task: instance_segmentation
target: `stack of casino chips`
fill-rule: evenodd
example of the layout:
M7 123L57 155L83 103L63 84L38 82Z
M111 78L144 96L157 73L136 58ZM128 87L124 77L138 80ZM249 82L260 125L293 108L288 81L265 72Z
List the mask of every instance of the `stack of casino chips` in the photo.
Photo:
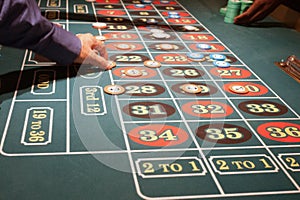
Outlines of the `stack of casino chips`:
M220 13L225 16L224 18L224 22L228 23L232 23L234 22L234 18L239 15L246 11L253 3L253 1L251 0L228 0L227 6L223 8L220 9Z

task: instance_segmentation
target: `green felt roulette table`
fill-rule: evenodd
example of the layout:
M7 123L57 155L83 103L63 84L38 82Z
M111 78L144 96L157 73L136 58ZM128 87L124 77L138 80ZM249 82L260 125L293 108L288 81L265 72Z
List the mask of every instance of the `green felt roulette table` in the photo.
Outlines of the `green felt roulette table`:
M300 34L271 21L259 27L242 27L223 23L222 17L216 14L224 1L167 1L153 0L151 4L136 0L102 0L90 1L38 0L39 5L44 16L75 34L87 32L104 37L110 60L116 62L116 67L109 71L100 71L94 66L79 65L60 66L27 50L19 50L1 46L0 67L0 131L1 135L0 154L0 199L160 199L300 199L300 123L299 84L276 66L274 62L293 54L300 55ZM113 95L105 93L104 88L108 85L119 85L126 90L121 94ZM96 22L106 23L106 27L99 29L92 26Z

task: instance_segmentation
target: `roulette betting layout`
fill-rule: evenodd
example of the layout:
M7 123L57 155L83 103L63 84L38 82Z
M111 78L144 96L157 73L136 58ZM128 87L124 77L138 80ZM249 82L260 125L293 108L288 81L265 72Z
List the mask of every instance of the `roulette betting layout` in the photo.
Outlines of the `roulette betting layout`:
M232 51L182 5L176 0L165 1L161 0L146 1L128 0L74 0L38 0L39 5L44 16L74 34L88 32L96 36L104 36L109 59L117 65L110 71L101 71L95 66L78 65L60 66L37 55L30 51L16 51L2 46L1 52L16 70L4 73L7 79L1 76L1 95L5 95L1 103L1 158L8 173L3 176L3 184L12 187L12 194L5 193L5 197L12 199L24 198L57 199L219 199L235 199L299 197L300 145L300 117L294 105L290 105L279 95ZM22 61L9 57L12 53L24 59ZM107 91L117 93L108 95ZM5 84L9 80L15 83Z

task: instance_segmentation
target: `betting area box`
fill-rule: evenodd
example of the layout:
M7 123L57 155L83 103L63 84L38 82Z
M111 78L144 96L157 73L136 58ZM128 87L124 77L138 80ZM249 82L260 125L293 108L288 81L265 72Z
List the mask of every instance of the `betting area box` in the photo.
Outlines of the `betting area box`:
M96 36L104 36L110 60L116 62L116 67L108 71L101 71L95 66L79 65L60 66L30 51L25 51L23 61L17 61L7 56L20 72L16 73L7 73L11 78L1 78L1 93L5 95L1 108L1 157L22 158L22 162L47 157L54 159L64 156L64 161L76 158L83 160L92 155L97 162L94 167L101 164L101 170L95 170L90 178L91 184L100 193L109 191L108 199L167 199L225 199L300 197L299 185L300 181L300 115L279 96L256 74L178 2L174 0L167 1L107 0L85 1L38 0L38 3L44 16L62 28L75 33L90 33ZM109 85L118 85L125 89L123 93L118 95L107 94L103 89ZM120 183L120 188L112 188L100 178L111 174L111 182ZM106 27L96 28L92 25L96 22L106 23ZM9 49L2 47L1 54L5 56L11 54ZM83 162L83 167L88 166L89 162ZM51 174L43 177L51 179ZM113 174L122 173L120 177Z

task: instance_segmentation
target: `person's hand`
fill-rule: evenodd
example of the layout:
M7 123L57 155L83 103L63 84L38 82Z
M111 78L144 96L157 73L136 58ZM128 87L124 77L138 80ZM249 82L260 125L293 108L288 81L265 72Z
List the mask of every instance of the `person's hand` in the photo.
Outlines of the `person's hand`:
M255 0L253 4L247 11L236 17L235 16L234 22L235 24L244 25L248 25L252 23L256 22L265 18L266 17L280 5L283 1L284 0Z
M74 63L83 64L87 64L100 67L101 69L105 70L109 70L110 68L109 64L107 51L106 51L104 43L101 41L96 39L92 34L88 33L84 34L77 34L76 36L80 39L82 46L80 54L75 60Z

